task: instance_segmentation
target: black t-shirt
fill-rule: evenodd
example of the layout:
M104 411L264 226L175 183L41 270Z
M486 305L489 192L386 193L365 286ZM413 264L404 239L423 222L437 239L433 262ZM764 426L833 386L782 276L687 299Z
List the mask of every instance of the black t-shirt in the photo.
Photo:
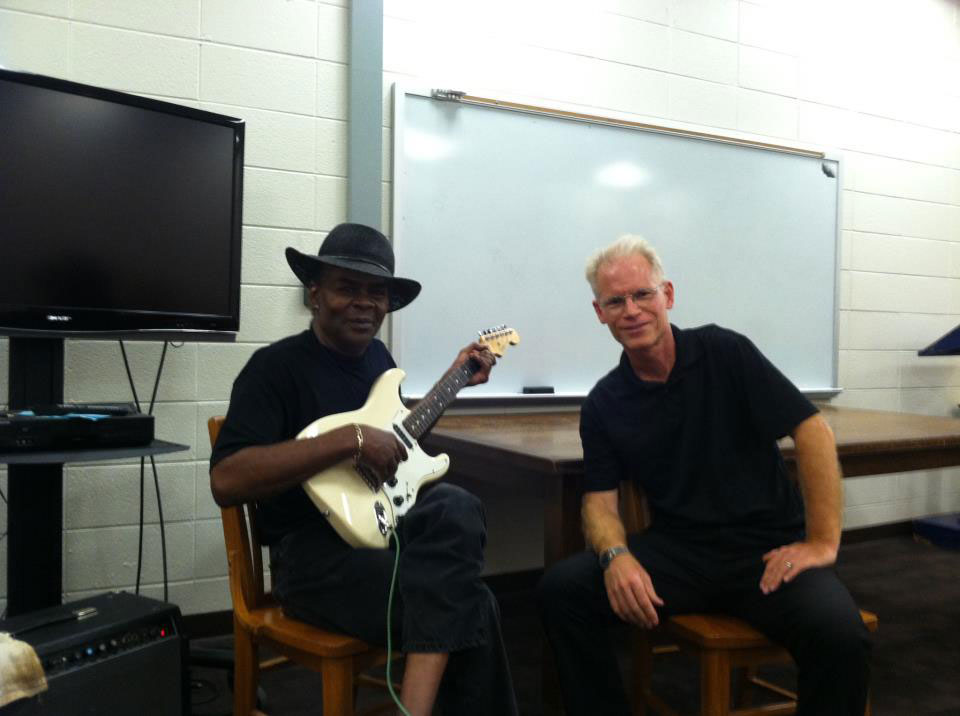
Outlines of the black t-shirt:
M396 365L385 346L378 340L373 340L362 356L356 358L342 355L323 346L310 329L260 349L254 353L234 382L228 412L210 459L211 468L228 455L248 446L273 444L294 438L305 427L322 416L359 409L363 406L373 384L381 374ZM261 539L269 545L283 535L309 523L326 525L331 534L336 534L299 485L278 496L260 501Z
M643 381L637 377L624 353L618 366L596 384L582 407L580 430L583 445L587 492L616 489L622 479L633 478L645 492L651 509L653 528L694 543L735 547L779 544L799 537L803 528L803 509L798 487L789 479L776 441L818 410L746 337L715 325L684 330L671 326L676 344L676 362L665 383Z

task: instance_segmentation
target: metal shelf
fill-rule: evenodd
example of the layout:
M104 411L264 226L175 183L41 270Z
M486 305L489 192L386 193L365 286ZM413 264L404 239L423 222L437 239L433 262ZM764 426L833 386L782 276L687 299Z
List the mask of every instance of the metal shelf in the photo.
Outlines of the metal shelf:
M135 446L127 446L108 448L103 447L83 449L74 449L59 451L29 451L0 453L0 464L5 463L11 465L42 464L59 464L110 460L163 454L183 451L189 449L188 445L169 442L161 440L153 440L150 444Z

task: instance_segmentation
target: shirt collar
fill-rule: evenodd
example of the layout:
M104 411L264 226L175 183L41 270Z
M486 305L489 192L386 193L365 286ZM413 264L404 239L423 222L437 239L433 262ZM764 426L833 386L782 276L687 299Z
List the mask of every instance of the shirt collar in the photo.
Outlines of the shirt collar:
M699 361L703 353L703 346L695 331L681 329L671 323L671 329L674 339L676 352L674 365L666 382L670 383L680 379L687 370ZM625 351L623 351L620 358L619 371L626 385L630 387L645 390L653 390L665 384L651 381L645 381L638 377L632 367Z
M361 355L355 356L340 353L322 344L311 326L301 334L303 343L307 349L317 355L323 356L332 361L342 368L349 369L364 363L369 352L370 348L374 341L370 343Z

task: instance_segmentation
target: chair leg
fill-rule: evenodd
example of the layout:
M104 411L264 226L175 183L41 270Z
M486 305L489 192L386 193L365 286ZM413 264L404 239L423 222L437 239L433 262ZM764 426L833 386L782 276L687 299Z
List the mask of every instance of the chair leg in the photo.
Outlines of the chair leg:
M259 671L258 648L250 633L243 629L235 621L234 628L234 716L249 716L254 710L256 706L256 695L259 678Z
M726 652L714 650L705 650L701 652L700 665L701 688L700 692L701 702L700 716L728 716L730 708L730 662Z
M329 658L323 660L321 668L323 687L323 716L354 716L354 667L351 659L341 659Z
M734 694L734 704L739 708L743 708L752 704L753 691L751 688L753 678L757 675L756 667L748 666L738 670L736 681L736 690Z
M646 716L648 696L652 689L652 647L646 630L637 629L634 634L632 642L633 649L634 685L632 709L634 716Z

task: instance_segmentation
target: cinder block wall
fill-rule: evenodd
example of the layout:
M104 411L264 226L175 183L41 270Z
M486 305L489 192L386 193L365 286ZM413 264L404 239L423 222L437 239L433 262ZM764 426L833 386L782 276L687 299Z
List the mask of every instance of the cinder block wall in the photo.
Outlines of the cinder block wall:
M344 3L303 0L124 0L1 1L0 6L0 65L151 96L242 118L247 122L243 245L241 327L236 344L189 343L168 349L156 410L158 437L191 446L189 450L157 459L166 531L170 598L188 614L229 608L225 556L218 510L211 497L207 474L208 445L206 418L225 411L233 379L250 354L261 345L305 328L309 320L298 284L282 257L286 245L314 253L328 229L345 219L348 9ZM70 465L65 470L63 585L66 599L116 588L131 588L136 580L139 497L139 463ZM132 399L116 342L66 341L65 398L69 401L120 401ZM147 595L162 597L161 555L156 501L148 465L143 581ZM160 343L127 343L139 396L148 401L161 351ZM7 346L4 340L0 360L3 404L7 402ZM0 542L0 590L5 594L6 549ZM0 533L6 528L6 510L1 510Z
M385 0L385 81L397 79L480 94L497 92L519 101L717 132L743 132L774 141L811 143L840 154L842 162L839 385L845 389L833 404L960 417L960 358L918 358L916 351L960 323L960 8L958 0L894 0L882 4L865 0L602 0L598 2L497 1L480 4ZM937 470L845 480L845 525L852 528L960 509L960 470ZM508 508L490 512L491 528L516 533L524 521ZM535 562L538 552L528 539L510 539L509 559ZM491 569L507 564L497 551L488 552ZM498 496L483 494L489 504Z
M713 132L744 132L774 141L811 143L840 154L842 162L841 275L839 385L845 389L833 404L960 417L960 358L918 358L916 351L960 323L960 4L955 0L894 0L890 2L807 0L604 0L596 2L497 1L485 4L385 1L385 80L400 79L479 94L498 91L524 101L598 114L615 113L642 121L674 123ZM940 470L846 480L845 525L855 528L960 508L960 470Z
M398 79L491 93L572 109L808 143L839 151L844 162L839 384L846 389L836 404L944 415L958 415L960 359L918 359L915 351L960 322L960 4L957 0L828 1L706 0L495 0L483 3L435 0L385 0L384 126L389 141L389 86ZM188 614L228 607L220 523L207 486L205 419L224 410L233 377L254 348L306 325L299 291L281 257L284 245L314 251L327 229L344 218L347 8L341 3L304 0L125 0L0 0L0 64L163 98L242 117L248 121L245 185L242 329L235 345L189 344L169 351L157 409L159 436L191 445L191 451L162 458L160 472L170 560L171 596ZM65 482L64 586L68 597L134 583L138 469L136 464L69 466ZM847 526L878 524L960 507L960 470L847 479ZM68 400L122 400L130 398L116 344L68 341L66 389ZM492 532L508 537L491 542L490 569L495 572L537 566L536 530L519 534L517 501L486 493ZM140 395L148 395L161 347L147 343L129 345ZM154 506L150 508L145 571L149 594L159 594L159 547ZM6 401L6 344L0 353L0 401ZM523 495L521 505L535 510L535 498Z

